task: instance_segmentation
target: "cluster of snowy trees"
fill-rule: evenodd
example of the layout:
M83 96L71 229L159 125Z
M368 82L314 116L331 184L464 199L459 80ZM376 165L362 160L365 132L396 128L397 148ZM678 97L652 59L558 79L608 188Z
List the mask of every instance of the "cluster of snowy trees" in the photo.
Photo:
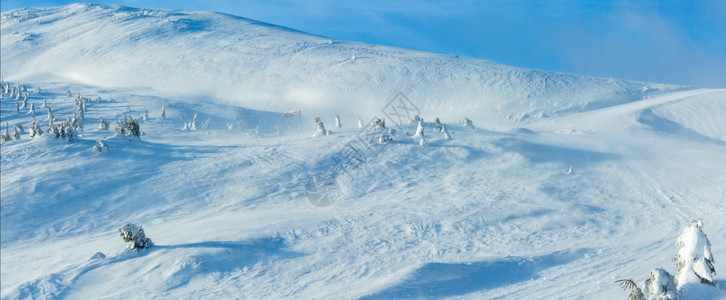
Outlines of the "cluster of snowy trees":
M380 135L376 139L380 145L389 141L393 140L396 134L395 130L391 128L386 128L385 119L377 118L373 120L373 125ZM416 115L408 121L411 124L417 124L416 130L412 137L413 138L418 140L419 145L424 146L429 144L424 130L426 124L420 116ZM320 117L316 117L315 122L316 126L313 132L313 137L328 135L333 133L325 127ZM434 131L442 134L443 139L448 140L452 138L446 126L442 124L439 118L437 117L434 123ZM469 128L474 131L478 131L471 120L464 116L464 120L460 123L465 127ZM336 115L334 120L337 128L343 127L339 115ZM362 120L358 117L358 128L364 128L365 126Z
M76 140L79 132L83 131L88 105L92 100L77 93L74 99L71 114L62 119L57 119L52 108L48 105L48 101L44 99L40 108L46 110L46 120L48 126L44 129L40 124L44 121L39 121L36 117L35 103L30 103L28 97L32 92L17 82L13 88L9 82L1 82L0 87L0 93L3 97L8 96L16 101L16 109L18 113L30 114L32 122L27 131L19 122L12 126L7 121L4 130L0 136L0 142L6 142L21 139L22 134L27 134L31 138L36 138L46 134L72 142ZM141 134L139 121L124 113L124 117L116 122L115 134L133 139L134 137L140 138ZM92 148L100 153L104 151L111 152L108 144L103 140L97 140L97 145ZM109 130L109 121L100 116L98 130ZM65 92L69 97L73 97L73 93L69 90ZM162 118L165 117L165 108L162 106ZM92 101L98 102L102 101L101 96ZM148 118L148 112L141 118ZM41 92L41 88L37 88L37 94Z
M679 299L679 292L686 293L696 298L708 297L710 289L714 289L715 277L714 259L711 250L711 244L703 230L703 220L694 220L684 228L676 243L679 249L673 260L676 264L677 271L674 277L661 267L651 270L649 277L641 283L640 287L631 279L616 280L624 290L630 289L629 300L651 299L664 300Z

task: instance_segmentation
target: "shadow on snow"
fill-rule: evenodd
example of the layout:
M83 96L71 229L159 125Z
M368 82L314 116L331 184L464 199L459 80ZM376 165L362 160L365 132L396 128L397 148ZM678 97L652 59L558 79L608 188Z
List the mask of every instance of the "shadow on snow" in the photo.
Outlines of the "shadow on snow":
M549 268L569 263L583 257L590 250L584 249L561 251L546 255L534 257L508 257L498 260L467 263L428 263L414 271L400 283L363 298L364 299L421 298L436 298L458 296L480 291L484 291L539 278L541 272Z

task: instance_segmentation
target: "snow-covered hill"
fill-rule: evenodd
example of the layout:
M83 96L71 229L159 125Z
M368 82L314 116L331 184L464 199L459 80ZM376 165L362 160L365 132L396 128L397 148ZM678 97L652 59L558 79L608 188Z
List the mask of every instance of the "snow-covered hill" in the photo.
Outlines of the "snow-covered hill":
M34 118L47 129L46 105L60 121L73 114L78 96L87 98L84 127L73 143L48 134L2 143L1 210L2 298L296 298L615 298L628 296L612 281L624 278L645 279L652 268L661 267L674 274L675 239L691 219L702 218L720 271L726 246L726 90L708 90L515 68L485 61L333 40L237 17L209 12L165 11L78 4L61 7L23 9L2 13L1 75L10 87L24 88L35 115L6 93L0 102L1 124L30 126ZM389 144L366 143L362 150L357 118L366 123L376 115L398 130ZM157 246L138 252L127 252L116 230L128 222L140 224ZM311 204L310 181L320 174L338 174L333 206L321 207ZM423 117L427 147L413 136L417 124L397 124L388 105L392 99L395 105L408 104ZM143 136L132 141L113 134L114 123L126 115L139 119ZM319 116L334 134L312 138L313 118ZM433 130L436 116L449 129L452 140ZM281 118L281 112L302 108L302 118ZM705 295L724 298L726 291L717 286ZM97 154L97 140L104 140L111 151ZM111 130L98 129L100 118L112 121ZM197 130L182 129L197 114ZM342 117L343 128L333 126L336 113ZM458 123L466 116L477 129Z

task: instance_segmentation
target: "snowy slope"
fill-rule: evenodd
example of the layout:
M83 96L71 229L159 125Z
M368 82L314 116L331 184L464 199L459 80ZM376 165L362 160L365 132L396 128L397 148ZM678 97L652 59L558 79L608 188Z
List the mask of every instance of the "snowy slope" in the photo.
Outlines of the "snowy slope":
M674 274L675 239L691 219L702 218L713 247L717 273L724 268L720 258L726 253L726 90L705 90L514 68L490 62L333 40L236 17L206 12L163 11L78 4L61 7L16 10L2 14L2 77L12 85L26 86L39 123L47 127L44 100L60 120L72 114L76 94L95 100L89 101L84 130L73 144L46 135L2 143L1 210L1 298L277 298L525 298L610 299L628 296L612 281L623 278L645 279L652 268L662 267ZM341 151L361 134L355 120L383 116L383 108L401 90L421 112L429 145L422 147L413 136L416 124L403 124L392 143L372 146L378 152L350 176L339 174L341 193L331 207L313 206L306 196L306 184L314 174L335 172ZM157 246L138 252L126 252L116 229L129 222L140 224ZM142 138L132 141L98 128L99 118L118 121L125 113L141 120ZM33 119L26 109L16 112L16 101L4 93L0 105L3 126L21 123L27 129ZM314 116L320 116L333 135L311 138ZM210 124L209 129L181 130L195 113ZM452 135L451 141L433 130L433 119L439 116ZM303 119L282 121L280 111L303 108ZM98 139L105 139L112 152L99 155L92 148ZM478 131L458 124L465 115L472 119ZM709 297L726 298L724 288L714 288ZM333 127L334 114L342 115L343 128ZM160 118L162 104L168 118Z
M8 81L29 81L44 76L54 80L69 80L95 86L152 89L154 93L174 97L221 100L228 104L268 110L304 109L321 113L347 111L375 114L399 91L419 100L423 111L440 111L443 117L459 118L465 114L491 124L608 106L643 98L647 95L678 87L553 73L515 68L484 61L363 44L330 40L232 16L203 12L161 11L77 4L69 6L43 9L13 11L3 16L3 73Z

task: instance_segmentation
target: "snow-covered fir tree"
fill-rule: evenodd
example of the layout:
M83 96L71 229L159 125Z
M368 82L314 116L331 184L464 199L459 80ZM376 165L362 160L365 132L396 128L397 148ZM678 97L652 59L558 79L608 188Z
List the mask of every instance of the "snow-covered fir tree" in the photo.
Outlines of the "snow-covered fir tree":
M189 129L192 130L197 130L199 124L198 123L198 115L195 111L193 118L193 119L189 125Z
M9 134L9 124L6 122L5 128L1 136L0 135L0 140L3 142L7 142L12 140L10 135Z
M100 117L99 120L99 125L98 129L101 130L108 130L109 128L109 122L102 117Z
M336 128L341 128L342 126L339 115L336 115L335 120L335 124Z
M451 139L450 135L446 127L444 126L443 125L441 131L443 134L444 139L448 140Z
M45 107L47 108L47 117L48 121L52 123L55 119L53 113L52 114L52 110L49 106Z
M34 120L31 125L30 129L29 130L29 137L32 138L39 136L43 134L43 130L40 127L35 120Z
M126 122L127 129L130 137L130 139L134 137L141 139L140 138L140 127L138 121L129 116L128 115L128 119Z
M655 268L650 273L650 278L646 279L642 284L642 292L644 299L653 300L674 300L679 299L677 290L673 276L663 269L661 268Z
M435 129L433 130L440 132L442 131L442 125L438 117L435 120Z
M133 250L144 249L152 247L154 244L151 239L146 236L144 231L142 227L138 225L129 223L119 228L118 230L123 240L128 244L127 246L129 250Z
M110 153L110 148L107 143L103 140L99 140L101 139L97 140L97 144L95 145L94 145L93 149L97 151L99 155L102 154L104 149L108 152Z
M14 127L14 136L13 136L15 140L20 140L23 133L25 133L25 131L23 127L20 123L16 123Z
M359 117L358 119L358 128L363 128L364 126L362 121Z
M330 133L329 132L325 127L323 123L319 117L316 117L315 119L316 127L313 134L313 137L325 135L327 135Z
M461 122L461 123L463 126L471 128L474 131L478 131L476 127L474 126L472 121L469 118L465 117L464 118Z
M422 124L422 120L421 119L418 123L416 131L413 137L419 137L424 138L424 129Z
M714 285L715 273L714 263L715 261L711 249L711 245L706 235L702 230L703 224L702 220L695 220L686 226L676 242L679 248L678 252L674 258L678 270L675 277L679 289L687 283L701 283L710 285Z

